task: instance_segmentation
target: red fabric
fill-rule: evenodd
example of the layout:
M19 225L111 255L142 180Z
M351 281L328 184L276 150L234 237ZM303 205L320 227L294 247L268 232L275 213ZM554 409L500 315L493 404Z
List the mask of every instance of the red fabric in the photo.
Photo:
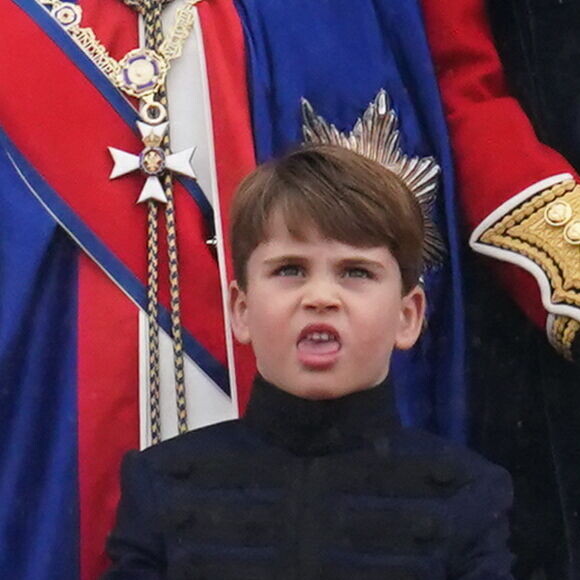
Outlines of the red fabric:
M122 292L89 257L83 254L79 259L78 356L78 399L80 527L80 580L94 580L102 574L108 565L105 549L106 537L112 528L119 495L119 471L121 459L127 450L139 448L139 408L138 343L138 311Z
M146 274L146 207L134 205L144 179L136 174L109 181L112 162L106 147L110 145L137 154L143 146L139 139L63 52L13 2L4 2L4 17L10 24L0 36L0 50L12 57L0 60L0 76L11 79L11 90L0 93L0 120L8 135L75 211L144 283ZM127 298L88 258L82 257L79 275L79 472L81 527L81 579L96 579L107 564L104 554L105 536L112 527L118 495L118 466L124 451L138 446L138 390L137 311ZM225 224L231 193L244 174L254 166L253 147L248 109L243 37L235 9L230 2L214 2L203 11L212 99L220 114L213 113L218 174ZM222 364L226 362L223 317L218 268L205 242L205 224L195 202L180 186L175 189L181 273L182 311L184 325ZM100 39L117 58L138 45L136 16L118 0L82 0L83 23L92 26ZM255 366L247 351L237 353L241 407L245 405ZM161 301L168 305L166 245L162 226L160 233Z
M233 192L243 177L254 168L255 162L247 88L246 60L243 35L239 18L232 2L228 0L215 0L211 2L204 2L199 5L199 13L201 18L209 82L215 150L223 232L226 251L229 279L233 278L228 231L229 224L228 213ZM238 406L242 414L249 398L251 384L255 371L255 362L251 349L237 344L235 348L236 371L238 390Z
M539 142L528 119L516 100L508 92L501 64L493 43L483 0L462 0L458 2L445 2L441 0L422 0L426 28L435 63L454 152L461 209L470 232L498 206L527 187L547 177L564 172L576 174L566 160L555 151ZM493 268L521 307L540 327L545 325L546 313L541 304L538 285L531 275L510 264L496 263Z
M139 153L142 148L140 140L80 71L47 36L39 32L35 24L10 1L5 6L6 17L11 24L0 37L0 48L12 57L0 61L0 76L11 79L11 90L0 94L1 121L9 136L38 170L92 230L142 282L146 284L146 205L136 205L135 201L145 179L137 172L115 180L109 180L112 161L107 149L110 145L129 152ZM179 228L178 239L181 248L188 248L180 253L182 285L182 321L185 327L223 365L226 361L223 316L217 265L205 241L206 228L196 203L182 187L175 185L177 219L187 223L187 227ZM167 276L160 276L160 302L169 307ZM162 271L166 271L167 258L162 244L159 255ZM50 91L38 89L50 86ZM32 67L30 63L43 63Z
M63 52L14 3L6 1L4 17L10 24L0 37L0 50L12 57L0 60L0 76L11 79L11 90L0 93L0 121L9 136L82 219L144 283L146 274L146 207L134 205L144 179L136 173L110 182L108 178L112 165L107 145L138 154L142 146L139 139ZM138 447L138 320L136 307L88 257L81 256L79 271L79 357L78 380L79 432L80 556L82 580L97 579L107 565L104 549L106 536L112 527L119 494L118 475L120 460L126 450ZM241 26L232 2L216 0L201 6L213 114L214 136L224 232L227 232L227 214L233 190L245 174L255 166L246 84L245 58ZM205 242L205 224L196 204L180 186L175 189L180 264L183 324L219 361L226 363L223 317L218 268ZM84 11L83 24L92 26L101 41L117 59L138 45L136 16L118 0L80 0ZM236 355L240 410L245 407L256 365L248 348L236 348ZM166 245L163 219L160 230L160 290L162 303L168 305Z
M127 450L139 448L139 423L138 320L138 311L123 292L111 281L89 257L81 255L79 260L78 381L78 413L79 441L78 454L80 514L80 580L93 580L101 576L109 564L105 551L106 538L114 523L114 516L120 493L118 476L121 459ZM122 2L101 0L81 0L84 22L91 24L97 36L115 58L119 58L138 44L136 16Z

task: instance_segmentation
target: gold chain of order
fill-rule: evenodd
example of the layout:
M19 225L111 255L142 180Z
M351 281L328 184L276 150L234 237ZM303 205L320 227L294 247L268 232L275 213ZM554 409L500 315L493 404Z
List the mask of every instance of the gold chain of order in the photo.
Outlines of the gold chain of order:
M120 67L118 62L110 56L106 48L97 39L92 29L76 27L75 30L69 30L74 39L87 54L100 70L112 80L118 73Z
M63 27L103 73L118 87L117 79L121 67L119 62L111 56L105 46L100 43L91 27L81 27L79 22L73 23L69 26L59 20ZM168 67L171 61L181 56L185 42L192 31L195 19L195 6L203 0L188 0L176 12L174 23L156 53L163 59ZM50 9L53 15L64 7L68 8L80 16L81 10L79 6L70 2L58 0L39 0L42 4Z
M194 6L202 0L189 0L177 10L173 27L169 31L161 45L159 51L168 62L181 56L185 42L192 30L194 25L195 13Z
M176 12L173 27L164 36L161 24L161 3L150 0L125 2L138 10L143 15L145 34L145 47L130 51L119 61L115 60L100 42L91 27L81 27L82 9L72 2L59 0L38 0L47 8L55 19L116 87L127 94L140 98L145 105L140 112L141 119L154 125L163 121L167 116L167 101L165 78L171 61L181 56L184 45L194 26L196 5L203 0L187 0ZM165 195L170 292L171 300L171 333L173 342L178 431L182 433L188 431L184 363L184 354L181 324L177 243L175 209L171 173L161 176ZM148 200L148 287L149 359L149 403L151 435L151 444L158 444L161 440L159 335L158 312L158 209L156 201ZM169 136L167 132L159 145L169 154ZM152 145L144 139L145 146ZM158 114L151 117L152 110Z

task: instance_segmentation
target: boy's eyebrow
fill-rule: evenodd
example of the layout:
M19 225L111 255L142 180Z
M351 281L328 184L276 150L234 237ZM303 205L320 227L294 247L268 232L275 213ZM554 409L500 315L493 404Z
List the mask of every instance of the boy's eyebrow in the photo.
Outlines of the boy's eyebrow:
M339 260L339 264L342 266L363 266L371 268L380 269L384 269L385 265L381 262L364 257L355 256Z
M385 268L384 264L379 261L360 256L352 256L354 257L343 258L338 260L338 265L342 267L349 266L353 267L360 266L364 266L370 268L381 269ZM288 263L303 263L308 261L308 258L304 256L295 254L286 254L284 255L275 257L264 260L263 264L268 267Z
M286 254L281 256L277 256L264 260L263 264L267 266L272 266L284 263L291 262L304 262L308 260L303 256L298 255L294 254Z

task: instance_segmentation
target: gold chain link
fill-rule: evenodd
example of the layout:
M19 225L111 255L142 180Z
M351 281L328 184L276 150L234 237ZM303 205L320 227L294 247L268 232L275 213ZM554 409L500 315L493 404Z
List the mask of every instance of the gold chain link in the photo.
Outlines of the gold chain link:
M174 24L161 45L159 51L168 62L181 56L184 44L190 33L193 27L195 19L195 6L202 0L188 0L184 6L180 7L177 11Z
M111 56L105 46L100 43L91 27L81 27L79 22L67 26L61 22L63 27L103 73L117 86L122 89L118 82L118 75L121 68L119 62ZM163 58L168 68L171 61L182 55L184 45L193 28L196 14L196 5L203 0L187 0L187 2L176 11L174 23L156 53ZM63 7L72 7L80 16L81 10L79 6L70 2L58 0L41 0L40 2L54 14Z

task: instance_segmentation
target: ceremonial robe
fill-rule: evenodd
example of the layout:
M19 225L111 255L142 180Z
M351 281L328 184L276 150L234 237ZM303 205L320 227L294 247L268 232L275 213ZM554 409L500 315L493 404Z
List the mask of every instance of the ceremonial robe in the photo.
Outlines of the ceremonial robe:
M135 204L145 177L135 174L109 181L112 163L107 147L114 147L137 155L142 147L136 128L137 112L39 3L32 0L4 0L0 47L1 202L2 210L0 357L2 361L2 423L7 427L0 458L1 472L0 576L22 580L93 579L106 563L103 547L118 497L117 476L121 456L128 449L147 444L147 403L146 380L139 395L140 377L147 377L147 350L139 337L146 337L147 215L145 206ZM341 131L349 132L382 88L399 118L401 151L410 156L434 156L442 170L435 217L448 251L442 269L426 275L429 326L416 349L393 360L403 422L423 426L462 441L467 435L464 328L461 278L450 148L418 3L389 0L314 2L307 0L214 0L200 3L188 46L195 56L189 69L176 60L168 75L172 148L196 147L193 163L199 180L174 182L190 429L237 416L247 399L253 367L248 353L233 349L223 310L227 283L227 211L233 188L254 165L301 142L301 98L307 98L317 112ZM99 40L117 60L139 44L136 14L116 0L80 0L84 26L91 26ZM161 350L171 350L164 219L159 227ZM170 379L162 399L163 437L174 435L175 413ZM196 89L171 85L178 78L199 80ZM198 114L182 112L184 106L200 107ZM171 361L161 372L171 377Z

